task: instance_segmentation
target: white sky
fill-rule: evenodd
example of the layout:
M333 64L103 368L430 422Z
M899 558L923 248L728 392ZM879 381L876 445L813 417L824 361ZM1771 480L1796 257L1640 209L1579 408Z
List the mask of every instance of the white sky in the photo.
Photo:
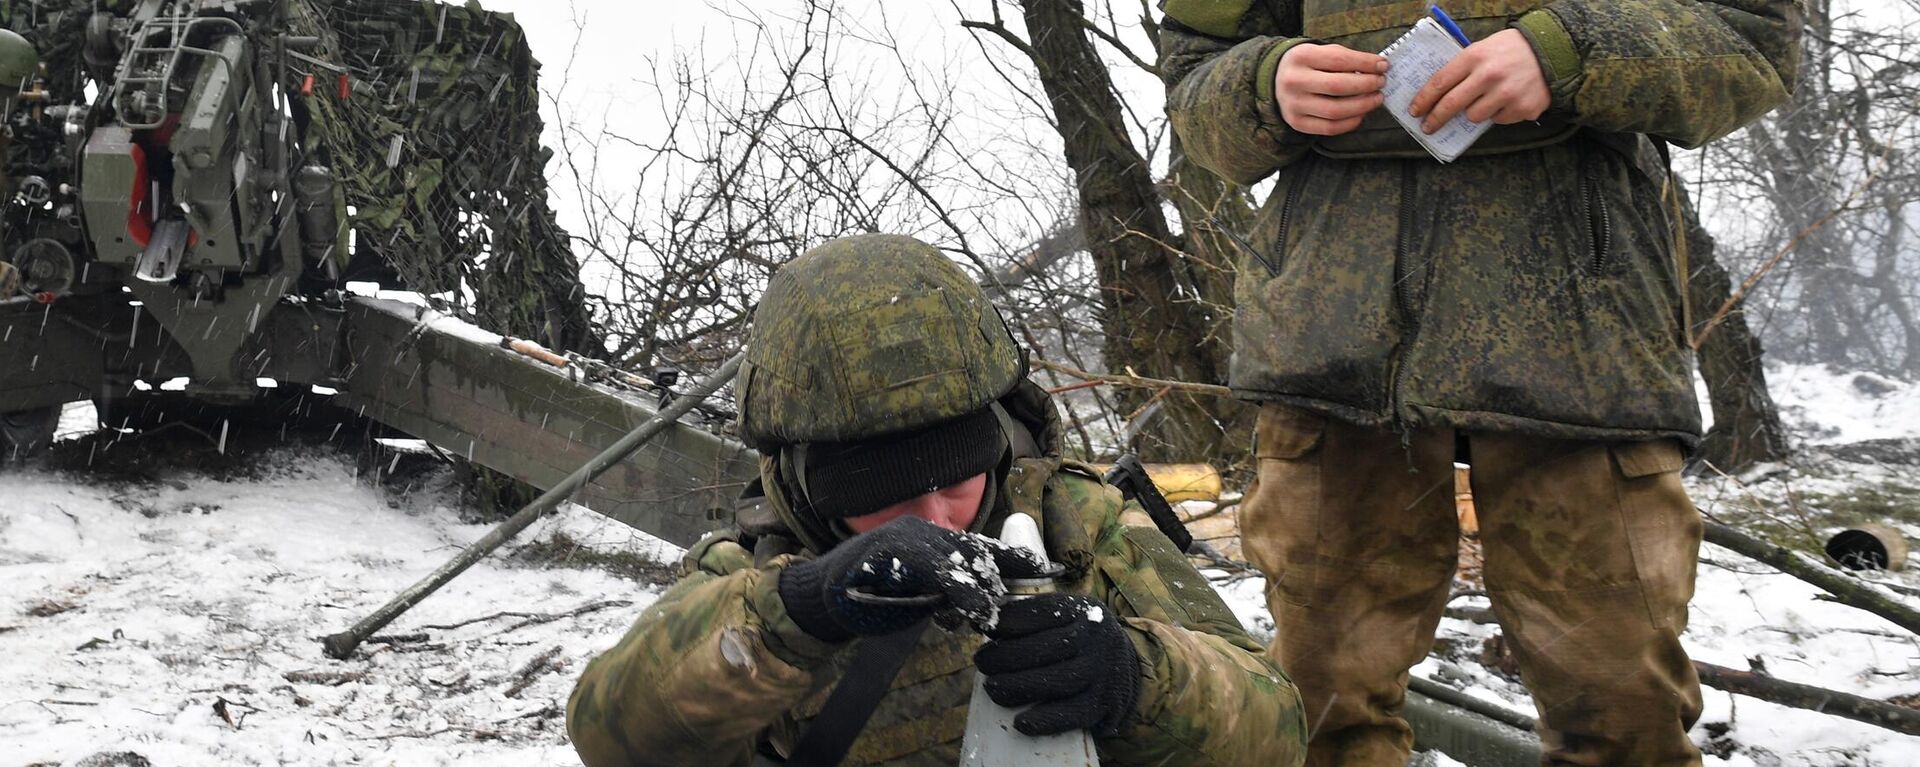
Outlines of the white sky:
M697 58L704 69L722 78L749 66L767 67L766 45L791 45L782 33L795 28L803 0L713 0L672 3L638 3L621 0L481 0L486 9L512 13L526 31L535 56L540 60L549 146L564 152L555 130L569 122L590 136L603 127L639 141L659 140L668 123L652 83L655 72L667 72L676 55ZM1064 193L1068 175L1052 125L1034 116L1044 97L1037 90L1014 93L992 69L974 36L959 26L962 12L979 19L991 18L991 1L884 3L879 0L838 0L839 24L851 25L832 54L835 74L877 113L886 114L906 98L899 63L873 40L890 37L898 42L920 83L951 82L961 113L952 132L971 154L990 158L997 174L1016 184ZM1162 129L1160 83L1133 66L1116 67L1124 88L1152 130ZM553 204L571 233L585 232L576 192L557 159L547 170L553 181ZM603 192L614 186L620 170L645 162L645 154L614 142L601 148ZM988 39L988 49L1020 77L1029 77L1030 66L1001 41ZM756 38L747 16L757 16L776 29L775 40ZM1145 37L1135 29L1121 33L1145 57L1152 58ZM1137 16L1143 6L1121 0L1117 12ZM1017 9L1009 8L1008 24L1019 31ZM1022 228L1044 227L1035 220L1022 223ZM937 238L938 232L907 232Z

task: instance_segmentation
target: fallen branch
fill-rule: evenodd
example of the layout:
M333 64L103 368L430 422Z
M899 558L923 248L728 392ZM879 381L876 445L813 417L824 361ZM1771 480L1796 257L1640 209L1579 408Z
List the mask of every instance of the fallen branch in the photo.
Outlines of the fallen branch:
M531 625L543 624L574 617L609 608L630 606L631 602L627 600L607 600L588 604L560 613L532 613L512 611L503 611L450 624L429 624L419 627L424 629L451 630L479 623L506 618L520 618L524 620L502 630L511 631Z
M1184 393L1223 397L1232 397L1231 390L1225 386L1156 379L1135 375L1120 375L1095 373L1044 360L1036 359L1032 362L1040 367L1088 382L1100 382L1110 385L1137 388L1162 389Z
M515 675L515 682L503 693L510 698L516 698L544 672L550 670L559 670L560 666L555 661L561 653L561 648L555 645L523 666Z
M1493 612L1490 608L1465 605L1451 605L1446 607L1443 613L1445 617L1462 620L1481 625L1497 625L1498 621Z
M366 643L375 644L407 644L425 642L429 640L429 634L422 632L413 633L384 635L378 635L368 639Z
M1754 698L1775 704L1858 721L1911 735L1920 735L1920 710L1825 688L1791 682L1756 673L1742 671L1698 661L1692 661L1702 684L1717 689ZM1446 610L1446 616L1483 624L1496 624L1490 609L1473 607L1449 606ZM1415 688L1430 697L1439 697L1426 689Z
M545 706L529 711L504 718L494 720L493 724L503 724L521 719L534 718L544 718L563 717L565 713L564 709L551 703Z
M361 671L291 671L282 675L289 682L308 684L320 684L328 686L339 686L346 683L362 681L366 677L366 673Z
M1831 594L1835 601L1873 613L1920 636L1920 612L1870 585L1820 564L1794 551L1756 539L1718 522L1706 520L1705 540L1764 563L1813 585Z
M1920 735L1920 710L1841 692L1695 661L1694 665L1704 685L1782 705L1854 720L1910 735Z

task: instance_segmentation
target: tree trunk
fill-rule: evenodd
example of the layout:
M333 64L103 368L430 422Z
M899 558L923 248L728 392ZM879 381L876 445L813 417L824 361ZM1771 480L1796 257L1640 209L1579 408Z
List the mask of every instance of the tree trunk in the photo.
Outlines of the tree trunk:
M1049 102L1069 166L1076 175L1079 217L1101 286L1100 313L1105 362L1111 371L1206 384L1223 382L1226 339L1209 334L1200 302L1206 294L1189 277L1176 248L1147 161L1132 144L1112 80L1085 28L1085 9L1079 0L1022 0L1021 6L1030 41L1029 51ZM1133 446L1149 461L1211 460L1233 440L1211 411L1221 403L1194 399L1191 395L1130 391L1121 393L1121 402L1138 417Z
M1747 324L1743 304L1736 304L1696 349L1702 377L1708 389L1714 422L1700 448L1699 457L1728 472L1737 472L1759 462L1782 460L1789 454L1788 441L1769 391L1763 364L1763 348ZM1689 337L1695 337L1731 295L1732 279L1715 258L1716 242L1700 223L1688 190L1679 187L1686 231L1686 248L1690 270L1687 288L1693 314Z
M1199 308L1210 342L1208 350L1224 385L1233 342L1232 324L1234 301L1233 287L1245 245L1241 234L1252 230L1256 207L1246 189L1228 181L1190 161L1177 137L1172 138L1168 176L1164 182L1166 194L1173 202L1185 229L1180 239L1181 263L1200 296ZM1258 408L1237 400L1218 398L1209 411L1224 434L1225 442L1215 453L1217 464L1228 467L1241 466L1250 462L1253 422Z

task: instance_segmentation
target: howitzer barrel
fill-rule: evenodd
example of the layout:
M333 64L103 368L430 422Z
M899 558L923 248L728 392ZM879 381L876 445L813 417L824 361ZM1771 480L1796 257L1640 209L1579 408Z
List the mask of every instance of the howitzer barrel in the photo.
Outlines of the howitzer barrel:
M553 488L581 465L655 414L650 397L628 396L577 380L568 373L501 346L499 336L425 316L418 306L357 296L347 302L348 359L357 360L339 387L342 403L363 415L426 440L447 451L540 488ZM632 455L577 491L573 501L675 545L688 546L709 531L729 523L738 491L758 472L757 455L740 444L692 426L676 424Z

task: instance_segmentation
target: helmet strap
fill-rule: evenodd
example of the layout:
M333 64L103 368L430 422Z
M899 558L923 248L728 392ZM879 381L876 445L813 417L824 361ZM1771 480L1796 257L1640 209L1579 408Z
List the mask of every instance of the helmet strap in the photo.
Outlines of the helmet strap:
M1037 443L1030 430L1011 415L999 402L995 401L989 405L998 421L1010 447L1013 459L1039 457L1041 452Z

